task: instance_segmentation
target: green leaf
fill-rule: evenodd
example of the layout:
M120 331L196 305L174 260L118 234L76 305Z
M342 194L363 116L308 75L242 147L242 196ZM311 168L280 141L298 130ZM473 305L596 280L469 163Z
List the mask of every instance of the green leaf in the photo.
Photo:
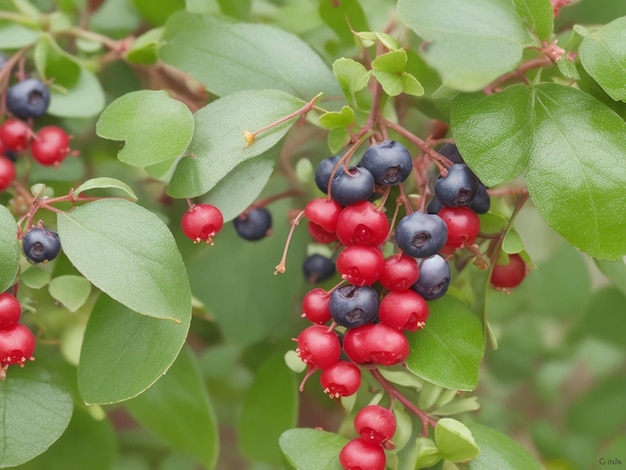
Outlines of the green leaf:
M442 456L438 448L433 439L426 437L418 437L416 440L416 456L414 469L416 470L430 468L434 466L442 460Z
M237 429L240 447L245 455L254 460L278 464L282 463L282 453L278 443L281 434L297 424L298 410L298 390L295 376L285 363L282 352L271 356L263 362L257 371L254 381L245 399Z
M308 100L321 92L331 96L339 95L339 89L328 67L310 46L294 35L276 27L260 24L237 23L229 21L224 17L201 16L180 12L171 16L167 23L159 55L163 61L193 76L211 92L221 96L244 90L274 88Z
M332 129L342 127L346 127L354 123L355 116L353 110L348 106L343 106L340 111L332 111L322 114L319 118L320 125L321 125L327 129Z
M462 303L452 296L445 296L435 301L429 302L430 315L424 329L407 335L412 349L407 360L407 367L417 375L434 384L447 388L461 390L474 390L478 382L478 368L483 355L484 349L483 327L477 317Z
M45 451L62 435L69 423L73 410L73 397L63 377L42 361L27 362L24 368L13 366L8 368L6 380L0 380L0 468L17 466L28 461Z
M81 206L71 212L57 214L57 225L64 252L77 270L97 287L132 310L145 315L185 322L189 317L191 310L191 298L186 271L172 234L157 215L131 202L119 199L101 199Z
M401 72L402 86L402 91L407 94L415 96L422 96L425 90L422 85L415 76L407 72Z
M519 234L515 229L516 228L511 227L506 233L502 243L502 249L505 253L509 254L513 254L522 252L524 248L524 244Z
M597 258L613 260L626 255L626 238L617 235L626 231L626 187L622 184L626 177L626 124L617 114L584 92L568 87L547 83L531 87L519 84L493 96L461 95L454 101L451 119L453 131L460 151L467 163L487 186L503 183L523 172L531 196L538 211L551 228L579 249Z
M125 193L133 200L137 200L138 198L132 189L124 182L114 178L106 177L96 177L87 180L74 189L73 195L77 197L85 191L96 189L117 189Z
M350 133L344 128L336 128L329 131L327 140L329 149L332 154L337 154L345 147L349 144L351 137Z
M177 11L185 8L185 0L132 0L132 2L144 19L145 18L151 25L163 25L171 15Z
M62 50L52 37L48 34L42 34L37 43L34 50L34 62L37 70L43 79L52 79L54 84L66 88L70 88L76 84L79 78L81 71L80 66L73 60L69 54Z
M344 95L352 107L356 102L355 94L367 86L370 76L370 72L366 69L364 65L352 59L346 58L339 58L333 64L333 71Z
M136 39L131 50L128 51L126 58L130 63L147 64L153 64L157 62L158 58L158 53L161 37L165 28L160 27L152 29L143 34Z
M13 216L6 207L0 205L0 292L7 290L14 282L19 270L20 252L20 245L17 236L17 226L16 221Z
M195 131L187 152L189 156L183 157L178 164L168 187L168 193L175 198L194 197L199 196L209 191L240 163L260 155L275 145L295 122L295 118L272 128L258 135L252 145L246 146L243 136L243 131L254 132L296 111L306 104L302 101L279 90L247 90L216 100L195 113Z
M183 345L187 335L191 318L190 314L179 323L164 320L145 315L140 315L102 293L94 307L89 319L83 341L77 375L80 395L87 404L107 404L120 402L137 396L155 383L171 366Z
M322 430L305 428L295 428L284 432L280 437L279 444L283 452L289 463L299 470L341 470L342 468L338 458L339 453L349 440L340 435Z
M541 470L543 467L536 461L532 457L529 453L516 442L509 437L493 429L474 423L468 425L476 443L480 449L479 455L469 462L469 470L476 470L493 469L504 470Z
M186 346L166 374L151 387L139 396L127 402L127 406L133 417L142 425L162 438L176 449L191 454L207 469L214 469L218 455L218 430L213 410L201 376L200 370L192 351Z
M125 146L118 154L119 161L138 167L144 167L174 159L182 154L190 143L194 130L193 114L182 102L171 98L165 91L142 90L125 94L109 105L100 116L96 125L96 132L101 137L113 140L125 140Z
M594 260L596 265L603 274L608 277L621 292L626 296L626 264L624 260L610 261L597 260Z
M580 61L585 69L604 90L612 98L617 101L626 101L626 85L623 78L626 71L626 44L623 33L626 23L626 17L621 17L603 26L585 37L580 45L579 52Z
M50 295L59 302L71 312L76 312L87 300L91 292L91 284L88 280L81 276L71 275L64 275L53 278L48 287Z
M42 267L38 265L35 265L30 267L24 271L20 275L20 281L29 287L35 289L39 289L43 287L49 283L51 279L51 271L46 269L42 269Z
M483 88L499 76L515 68L522 58L523 48L536 44L512 5L505 0L477 0L470 2L463 0L439 0L435 2L428 0L399 0L398 5L398 12L402 20L424 40L422 47L424 57L427 63L439 72L445 85L463 91L475 91Z
M91 72L85 68L81 68L80 75L75 85L62 92L51 88L50 92L51 96L50 104L47 111L48 114L59 117L68 117L85 118L92 117L101 112L105 105L105 97L104 92L97 77Z
M469 460L475 457L479 452L479 448L476 443L469 428L459 421L451 418L442 418L437 423L435 430L435 441L443 458L455 462L461 462Z
M5 50L17 49L34 44L37 40L39 38L40 32L38 31L14 22L4 22L0 22L0 49Z
M406 51L402 49L399 49L382 54L376 57L372 62L372 71L382 71L397 74L403 72L408 60Z
M360 31L369 29L368 23L362 8L358 0L342 0L340 3L332 0L323 0L319 2L319 14L322 19L337 35L340 39L342 45L346 47L354 46L355 40L353 30Z
M551 2L548 0L513 0L518 13L526 22L531 30L536 34L539 39L545 41L549 40L552 34L554 26L554 15Z
M395 73L377 70L372 70L372 73L377 80L381 85L386 94L390 96L396 96L403 92L403 80L399 75Z

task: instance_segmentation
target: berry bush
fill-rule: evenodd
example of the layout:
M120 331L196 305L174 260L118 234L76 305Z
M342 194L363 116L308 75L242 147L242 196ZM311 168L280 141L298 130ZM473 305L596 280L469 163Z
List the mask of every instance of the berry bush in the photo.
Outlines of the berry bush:
M621 0L1 0L0 5L0 468L278 470L504 470L622 468L626 463L626 350L622 334L626 326L626 37L626 3Z

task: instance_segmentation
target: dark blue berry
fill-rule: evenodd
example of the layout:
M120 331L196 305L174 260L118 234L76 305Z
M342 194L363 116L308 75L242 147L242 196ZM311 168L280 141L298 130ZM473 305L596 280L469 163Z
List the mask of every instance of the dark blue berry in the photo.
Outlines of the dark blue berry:
M340 204L346 206L369 199L374 192L375 186L374 176L366 169L358 167L350 167L347 172L341 166L332 180L331 193L332 198Z
M488 212L490 208L490 197L487 192L487 188L480 182L478 182L478 187L477 192L469 207L475 212L479 214L483 214Z
M434 300L439 298L447 292L451 280L450 268L447 261L441 255L436 254L419 261L419 279L411 288L426 300Z
M257 241L263 239L270 233L272 225L272 218L270 212L265 208L255 208L239 216L233 220L234 227L238 235L247 240L252 241Z
M444 207L439 201L436 196L433 196L429 202L426 208L426 211L430 214L436 214Z
M323 192L327 194L328 190L328 185L332 172L339 161L341 156L333 156L325 159L321 161L316 170L315 178L315 182L318 188ZM340 167L336 170L339 171Z
M435 180L434 191L438 199L444 206L451 207L468 206L472 201L476 194L478 187L478 180L471 170L464 164L458 164L454 163L448 170L448 174L444 177L440 176Z
M415 212L402 218L399 223L395 231L395 238L398 245L403 251L410 256L417 258L425 258L434 254L441 250L446 243L448 232L446 224L441 218L434 214L428 214L420 212Z
M451 143L445 143L437 152L446 157L454 163L465 163L463 158L459 152L457 146Z
M329 310L334 321L338 324L347 328L353 328L373 322L377 316L379 304L378 293L370 286L363 286L359 287L352 285L345 285L334 290L331 295L329 305Z
M51 230L40 228L31 228L25 235L23 239L23 250L27 258L33 263L37 263L50 261L57 257L61 249L61 245L59 237L57 233Z
M331 259L319 254L313 254L306 258L303 264L303 271L305 279L310 283L315 284L323 281L331 277L335 274L336 270L335 264L332 259Z
M390 140L386 140L378 144L370 146L364 153L358 166L365 168L371 172L374 177L376 183L386 186L394 186L404 181L409 175L412 169L412 159L410 154L406 148L397 141Z
M24 119L41 116L47 111L50 100L50 94L47 86L42 82L34 78L27 78L8 88L6 95L6 103L7 107L13 115L19 118Z

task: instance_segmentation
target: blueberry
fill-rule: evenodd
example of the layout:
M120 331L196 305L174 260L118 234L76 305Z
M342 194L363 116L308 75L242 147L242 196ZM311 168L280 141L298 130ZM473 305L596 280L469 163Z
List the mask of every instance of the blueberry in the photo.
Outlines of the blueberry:
M450 282L451 275L448 263L444 258L436 254L419 261L419 279L411 288L426 300L434 300L440 298L447 292Z
M390 140L386 140L378 144L370 146L365 152L358 166L365 168L371 172L376 182L381 185L388 186L394 186L404 181L409 175L412 169L412 159L410 154L406 148L397 141Z
M340 160L340 156L333 156L325 159L321 161L316 170L315 178L315 182L318 188L323 192L327 194L328 189L328 185L332 171Z
M310 283L314 284L325 280L331 277L335 274L336 270L335 264L332 259L331 259L319 254L314 254L307 257L304 262L302 267L305 279Z
M369 199L374 192L375 186L374 176L366 169L359 167L352 167L346 172L342 166L336 173L332 181L331 190L331 195L334 200L340 204L346 206Z
M420 212L415 212L402 218L399 223L395 231L395 238L398 245L403 251L410 256L417 258L424 258L433 255L443 248L447 239L448 232L446 224L441 218L434 214L428 214Z
M490 197L484 184L478 181L478 187L477 192L469 207L475 212L479 214L483 214L488 212L490 207Z
M377 315L379 304L378 293L370 286L363 286L359 287L352 285L345 285L334 290L331 295L329 305L329 310L334 321L338 324L347 328L353 328L373 322Z
M467 206L471 203L476 194L478 187L478 180L471 170L464 164L460 164L454 163L448 170L448 174L444 177L439 176L435 182L434 191L436 196L443 205L450 207Z
M272 218L270 212L265 208L254 208L248 212L239 216L233 220L234 227L238 235L243 238L250 241L258 241L269 235L272 225Z
M47 86L42 82L34 78L27 78L8 88L6 95L6 105L13 115L19 118L24 119L41 116L47 111L50 100L50 94Z
M436 196L433 196L429 202L426 208L427 213L432 214L436 214L444 207L441 203L437 198Z
M465 163L463 158L459 152L457 146L451 143L445 143L437 152L446 157L454 163Z
M36 263L51 261L60 253L61 245L59 237L57 233L51 230L40 228L31 228L25 235L23 239L23 250L26 256L31 262Z

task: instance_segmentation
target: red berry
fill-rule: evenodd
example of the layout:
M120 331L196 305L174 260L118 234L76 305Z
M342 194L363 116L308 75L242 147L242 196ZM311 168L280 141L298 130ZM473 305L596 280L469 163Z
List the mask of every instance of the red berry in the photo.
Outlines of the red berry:
M402 332L395 328L388 326L383 323L369 324L348 330L344 336L343 345L343 349L346 354L353 362L363 365L372 365L376 364L386 366L390 366L404 362L408 356L410 350L408 341Z
M361 372L359 368L351 362L345 361L339 361L322 371L320 377L320 382L323 389L331 398L336 398L353 395L359 389L361 382Z
M412 290L406 290L404 291L392 291L384 296L379 305L378 315L381 322L394 328L403 329L414 332L424 327L429 314L429 310L428 305L424 298Z
M29 146L32 135L32 131L25 122L18 119L11 118L4 121L0 126L0 139L6 148L12 151L21 151L25 149Z
M215 206L208 204L197 204L188 209L183 215L181 221L181 227L185 235L196 243L204 241L213 245L213 238L221 229L224 223L222 213Z
M377 281L384 265L384 257L381 251L376 247L369 245L352 245L347 247L337 256L336 266L337 270L341 275L343 279L356 286L371 285Z
M507 290L518 286L526 276L528 270L526 264L519 254L510 254L508 264L496 264L493 268L490 280L491 284L498 289Z
M300 358L309 368L326 369L339 361L341 351L341 347L338 336L334 331L323 325L312 325L301 332L296 340L298 345L296 352Z
M399 253L390 256L385 259L384 266L379 278L379 281L386 290L396 291L407 290L419 279L419 269L416 259L404 253Z
M323 244L331 243L337 240L337 235L333 232L329 232L316 223L312 221L308 221L307 226L309 233L314 240L320 243L325 243Z
M15 167L12 161L8 158L4 156L0 156L0 191L7 189L15 178Z
M32 332L24 325L19 322L7 328L0 330L0 367L4 367L13 364L19 364L23 365L24 362L32 357L35 346L35 338Z
M329 309L330 295L328 292L321 288L314 288L305 294L302 303L302 309L303 313L302 316L312 322L312 323L321 324L325 323L331 319L331 314Z
M391 439L395 433L397 425L395 417L392 411L384 407L377 405L368 405L361 409L355 417L354 422L355 429L361 436L364 441L374 444L382 444Z
M357 438L348 442L341 450L339 456L340 462L344 470L385 470L386 466L386 456L384 450L380 445L369 443L361 438Z
M0 330L5 329L17 323L21 315L21 305L15 296L7 292L0 293Z
M343 207L333 199L323 198L317 198L310 201L307 204L304 210L307 218L321 227L328 232L335 232L336 230L338 219Z
M51 166L60 164L66 158L70 151L69 144L70 137L63 129L57 126L47 126L40 129L36 134L31 146L31 152L36 161L45 166Z
M378 246L386 240L389 232L389 221L385 213L380 210L372 203L368 201L362 201L355 204L345 207L342 211L339 216L337 227L337 236L340 242L347 246L357 244L361 244Z
M444 248L452 249L461 248L467 244L469 245L473 243L480 230L480 221L478 215L468 207L463 206L457 207L443 207L437 214L445 223L448 229L448 236Z

